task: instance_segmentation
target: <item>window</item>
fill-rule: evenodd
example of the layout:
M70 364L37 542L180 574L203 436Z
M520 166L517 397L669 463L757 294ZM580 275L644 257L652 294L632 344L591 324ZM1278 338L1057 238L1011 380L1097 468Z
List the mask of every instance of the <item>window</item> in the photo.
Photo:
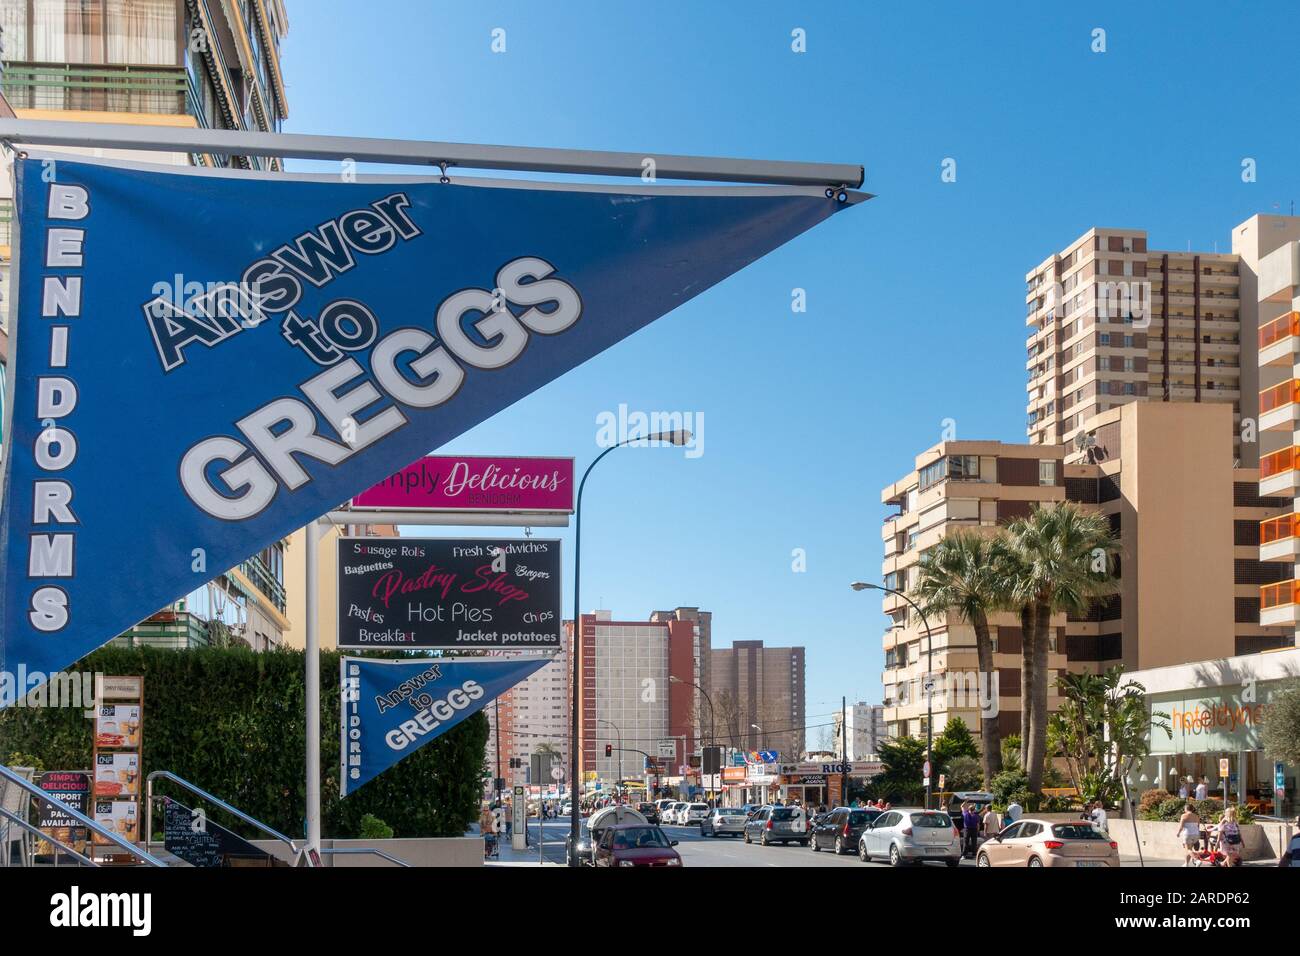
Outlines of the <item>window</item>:
M1057 469L1057 462L1054 460L1039 460L1039 486L1054 486L1056 483Z

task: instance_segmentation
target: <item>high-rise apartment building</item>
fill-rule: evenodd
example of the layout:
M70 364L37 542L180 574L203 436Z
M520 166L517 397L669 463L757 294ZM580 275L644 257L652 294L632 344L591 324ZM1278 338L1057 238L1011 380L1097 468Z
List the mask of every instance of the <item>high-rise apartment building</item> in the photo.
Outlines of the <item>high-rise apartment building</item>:
M712 657L712 694L717 720L719 745L747 750L777 750L784 759L797 760L807 747L805 736L806 700L806 655L804 646L766 647L762 641L735 641L731 648L714 648Z
M848 705L842 712L836 712L833 723L834 749L837 755L849 761L865 760L877 756L880 742L887 740L883 705L859 702ZM846 734L843 725L848 725Z
M1234 246L1241 245L1252 274L1250 293L1257 309L1260 382L1258 423L1260 444L1259 494L1280 497L1286 502L1282 513L1260 524L1259 558L1277 568L1278 579L1260 587L1261 624L1283 626L1294 636L1300 619L1300 574L1296 569L1300 556L1300 414L1300 217L1256 216L1234 229Z
M661 752L670 777L680 776L682 766L689 766L701 740L701 727L708 733L708 709L695 685L701 684L701 625L711 617L697 608L679 608L669 612L656 612L656 621L618 621L608 609L581 615L581 635L577 643L579 683L579 770L583 783L597 779L607 784L619 779L641 779L644 774L644 754L659 760ZM573 622L565 622L567 632L572 634ZM612 748L611 756L605 756L606 744Z
M0 90L17 118L184 128L278 131L288 111L280 65L280 45L288 26L283 0L0 0L0 26L3 30L4 66ZM117 640L122 643L181 648L235 642L262 649L279 646L289 625L284 577L286 542L275 543L144 621ZM0 169L0 421L7 361L13 207L11 159L5 156ZM280 159L183 153L97 150L95 154L159 164L281 170ZM171 270L160 269L160 279L171 279Z
M1064 447L1053 444L1016 445L993 441L943 441L915 457L915 469L882 491L882 502L899 510L885 519L881 532L884 543L883 584L909 595L917 583L919 561L925 553L957 528L993 531L999 526L1031 513L1033 507L1065 499ZM936 680L931 701L934 733L940 732L951 717L958 716L976 733L982 713L998 713L1002 734L1019 733L1022 631L1017 613L997 611L989 620L998 679L996 696L991 686L981 686L973 628L954 613L929 617L930 639L919 615L901 597L885 592L881 609L892 621L883 638L885 669L883 674L885 730L889 737L924 736L927 708L923 679L928 673ZM1048 670L1054 678L1068 667L1065 614L1057 614L1050 623ZM1056 707L1055 690L1049 692L1049 707Z
M1028 435L1030 443L1071 445L1091 417L1122 404L1147 401L1221 403L1232 407L1233 455L1249 468L1255 465L1255 445L1241 443L1237 428L1242 419L1256 416L1254 335L1241 336L1239 255L1149 250L1144 230L1093 228L1027 273L1027 307Z
M567 780L571 708L569 686L571 630L562 636L560 649L548 664L508 690L486 708L490 730L485 759L489 771L495 777L498 767L507 787L526 784L545 788L557 785L557 781L549 777L538 780L531 777L531 758L534 753L550 753L561 765ZM500 759L498 763L498 740L500 744Z

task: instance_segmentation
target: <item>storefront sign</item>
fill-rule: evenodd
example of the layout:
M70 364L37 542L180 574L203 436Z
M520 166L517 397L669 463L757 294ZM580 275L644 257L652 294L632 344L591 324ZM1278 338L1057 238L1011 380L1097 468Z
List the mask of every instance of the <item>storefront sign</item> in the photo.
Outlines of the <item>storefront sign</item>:
M726 767L722 769L722 780L726 783L744 783L746 779L746 773L744 767Z
M826 196L820 187L666 187L657 183L616 186L514 180L483 185L417 177L293 175L146 165L59 154L57 168L40 156L16 158L14 273L4 292L12 314L0 513L0 656L8 673L54 674L193 589L532 393L861 198Z
M58 805L41 804L38 826L52 839L40 841L36 851L39 856L50 856L54 851L54 842L69 846L81 853L86 853L88 830L65 813L60 812L58 806L68 806L84 815L90 811L91 782L88 774L78 771L47 771L40 777L40 787L58 801Z
M437 455L422 458L352 499L353 510L495 511L572 514L574 502L574 458L455 456Z
M550 662L550 657L524 657L505 660L428 658L394 661L343 657L340 662L341 714L340 737L340 768L341 796L345 796L466 719L514 685Z
M528 539L433 539L343 538L338 541L338 647L342 649L558 649L561 640L560 543L556 540Z

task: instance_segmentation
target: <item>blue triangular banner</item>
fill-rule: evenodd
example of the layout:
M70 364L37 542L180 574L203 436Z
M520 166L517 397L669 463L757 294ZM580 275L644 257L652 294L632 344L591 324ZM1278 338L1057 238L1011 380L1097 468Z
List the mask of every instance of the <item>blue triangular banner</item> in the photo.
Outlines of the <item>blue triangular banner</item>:
M615 187L503 181L474 186L408 177L289 176L80 161L61 155L17 161L16 311L0 532L0 668L40 676L63 668L193 589L501 410L859 199L841 202L816 189Z
M395 661L342 657L340 665L341 708L340 789L344 797L482 708L513 686L551 661L548 657L533 657L497 660L418 659Z

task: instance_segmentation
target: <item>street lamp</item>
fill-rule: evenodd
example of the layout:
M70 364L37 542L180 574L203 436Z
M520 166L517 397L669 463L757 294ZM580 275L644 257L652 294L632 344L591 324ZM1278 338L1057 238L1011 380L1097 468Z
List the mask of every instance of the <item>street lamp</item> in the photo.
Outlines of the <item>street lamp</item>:
M689 681L674 675L669 676L670 683L682 683L687 684L699 690L708 704L710 711L710 748L716 751L716 727L714 706L713 706L710 695L697 683ZM717 789L721 789L720 785Z
M600 461L617 448L640 441L664 442L677 446L684 446L692 439L691 431L677 430L626 439L609 447L599 454L586 469L580 482L575 507L573 638L570 651L572 658L571 717L571 749L570 782L572 811L570 833L569 866L578 866L578 846L580 834L580 787L578 769L578 751L580 735L579 716L579 687L581 672L579 668L579 649L582 638L581 623L580 583L581 507L585 484L591 472Z
M905 594L895 589L872 583L857 581L850 585L854 591L877 590L892 594L903 599L918 613L925 629L927 641L927 674L923 686L926 695L927 709L926 736L926 762L928 769L932 772L932 682L934 678L932 634L927 617L921 607ZM926 799L925 808L929 810L932 793L932 773L926 773Z

